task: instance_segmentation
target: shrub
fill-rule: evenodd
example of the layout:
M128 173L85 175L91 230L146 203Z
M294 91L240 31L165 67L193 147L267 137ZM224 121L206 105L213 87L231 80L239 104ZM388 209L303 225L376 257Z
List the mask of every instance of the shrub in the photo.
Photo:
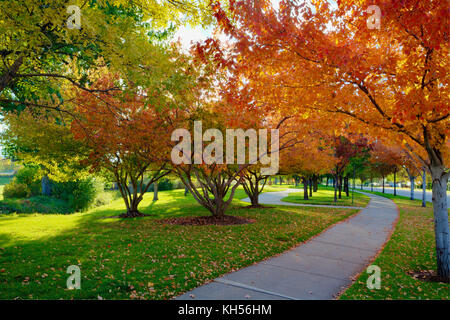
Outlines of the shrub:
M52 195L57 198L67 201L69 205L73 210L78 211L83 211L89 208L94 202L94 200L99 192L103 190L103 184L100 185L95 178L89 178L81 180L66 182L60 182L52 184Z
M41 194L41 185L40 181L41 177L39 170L39 169L40 168L29 166L19 169L14 178L19 184L23 184L27 186L29 191L28 197L31 196L36 196Z
M173 190L173 185L172 181L166 178L158 181L158 191L162 191ZM153 192L154 190L154 186L153 184L149 187L148 192Z
M74 212L68 205L66 201L58 199L52 197L38 196L26 199L7 199L3 201L0 201L0 214L21 213L58 213L65 214Z
M98 206L106 205L119 198L120 198L120 196L119 192L113 191L104 191L99 193L98 193L94 201L92 206L95 207L100 207Z
M27 185L31 185L33 182L40 181L41 176L40 178L39 169L36 167L26 167L19 169L15 176L15 178L19 184L20 183Z
M25 198L29 196L31 192L26 184L20 183L15 179L13 179L10 183L4 186L3 192L3 196L5 199L12 198Z

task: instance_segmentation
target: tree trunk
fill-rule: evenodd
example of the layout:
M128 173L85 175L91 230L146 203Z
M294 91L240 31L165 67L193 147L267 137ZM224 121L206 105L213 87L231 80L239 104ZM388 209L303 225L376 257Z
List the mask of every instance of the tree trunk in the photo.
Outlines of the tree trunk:
M339 190L338 198L341 199L342 199L342 176L340 176L336 179L338 179L338 183L337 181L338 187L338 192Z
M346 196L348 197L350 196L349 191L349 178L347 177L345 177L345 188Z
M410 185L411 183L410 190L410 199L413 200L414 200L414 182L415 178L414 177L410 177Z
M185 186L184 196L187 196L188 192L189 194L189 189Z
M313 191L316 192L318 191L318 183L319 177L315 175L314 178L314 183L313 188L314 186Z
M42 194L44 196L51 196L51 183L47 175L44 175L41 180L41 184Z
M382 192L384 195L385 191L385 179L383 175L382 180Z
M250 196L251 204L254 207L258 207L259 205L259 194L260 193L256 192Z
M373 192L373 179L371 176L371 192Z
M309 196L312 197L313 187L313 180L311 177L309 180Z
M156 181L154 184L154 194L153 201L155 201L159 200L158 195L158 184Z
M423 173L422 180L423 180L422 187L422 207L426 207L426 171L427 170L423 169Z
M326 187L328 187L329 183L329 177L326 177Z
M436 250L438 275L446 279L450 279L450 235L447 202L447 196L446 192L449 174L445 172L443 165L437 165L432 162L430 168L432 179L433 208L435 227Z
M336 182L337 180L337 176L336 174L333 178L334 190L334 201L336 204L337 200L337 187L338 187Z
M302 178L303 183L304 187L304 200L309 200L308 193L308 179L304 178Z
M394 171L394 196L398 195L396 193L396 171Z

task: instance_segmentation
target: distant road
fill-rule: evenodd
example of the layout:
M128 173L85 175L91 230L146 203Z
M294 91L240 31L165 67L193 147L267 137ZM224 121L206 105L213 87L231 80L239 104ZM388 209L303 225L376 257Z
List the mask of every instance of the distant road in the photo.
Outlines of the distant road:
M409 198L411 194L410 190L402 189L397 188L397 195L405 196ZM422 198L422 189L415 189L414 194L414 198L417 199L421 200ZM427 190L426 193L426 201L432 202L432 192ZM393 194L395 190L391 187L385 187L385 193ZM450 205L450 192L447 191L447 206L449 209ZM378 187L374 187L373 190L375 191L382 192L382 188ZM371 188L369 187L363 187L364 190L369 190L370 192ZM360 190L360 187L356 187L355 190Z

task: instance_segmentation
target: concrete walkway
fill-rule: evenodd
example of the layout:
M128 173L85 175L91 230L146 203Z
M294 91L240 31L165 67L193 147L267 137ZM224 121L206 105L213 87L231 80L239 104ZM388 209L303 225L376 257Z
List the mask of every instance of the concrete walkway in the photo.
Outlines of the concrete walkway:
M388 238L398 214L395 204L391 200L378 196L367 194L371 199L368 206L355 216L331 227L316 237L280 255L228 274L216 279L212 282L197 288L176 298L186 300L200 299L207 300L229 300L248 299L259 300L332 299L345 287L352 283L352 277L363 271L381 248ZM280 197L279 192L262 194L260 204L267 199L275 201L275 197ZM297 205L292 203L282 202L282 205ZM278 194L273 197L268 194ZM266 204L280 204L270 202Z
M259 203L263 204L272 205L286 205L290 206L313 207L323 207L328 208L330 207L337 208L364 209L363 207L349 206L320 205L304 204L285 202L280 200L290 195L288 193L298 193L303 191L299 189L295 189L289 188L283 191L273 192L269 192L263 193L259 195ZM246 202L251 203L250 198L247 198L240 200Z
M410 189L399 188L398 187L396 191L397 195L403 196L410 197L411 194ZM417 200L422 200L423 194L423 190L420 188L415 188L414 191L414 198ZM431 202L432 202L432 192L430 191L426 191L426 201ZM394 189L391 187L385 187L385 193L392 194L394 193ZM449 209L450 207L450 193L448 190L447 192L447 205ZM374 187L373 190L374 191L382 192L382 187ZM366 190L370 191L372 187L365 187L364 185L363 189ZM359 189L358 185L355 190Z

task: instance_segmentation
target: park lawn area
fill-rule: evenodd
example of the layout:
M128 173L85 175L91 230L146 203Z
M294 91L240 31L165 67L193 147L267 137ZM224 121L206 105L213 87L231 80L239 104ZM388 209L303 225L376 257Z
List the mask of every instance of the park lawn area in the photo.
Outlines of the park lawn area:
M236 198L228 214L254 219L256 223L231 226L186 226L161 224L158 219L173 217L209 215L207 211L197 204L191 195L184 197L184 190L163 191L159 193L159 201L153 202L150 192L139 208L150 217L130 219L111 218L123 212L124 206L120 198L111 204L85 212L68 215L54 214L13 214L0 216L0 299L170 299L226 273L242 268L282 252L314 236L329 226L354 214L357 210L330 208L310 208L281 206L273 208L255 209L242 209L248 204L237 200L247 197L242 189L237 191ZM78 265L81 270L81 290L66 290L67 268L71 265Z
M408 273L412 271L436 270L436 264L433 210L429 202L427 208L421 208L421 200L410 200L406 197L392 195L373 192L375 194L381 195L394 200L398 207L400 213L398 221L392 236L379 255L372 264L381 267L381 286L380 290L367 288L366 282L369 274L362 272L353 285L346 290L340 297L340 299L436 299L450 300L450 284L446 283L428 282L414 279Z
M354 202L352 205L352 194L349 198L342 192L342 199L338 199L338 201L334 203L334 190L329 187L319 186L318 190L317 192L313 192L313 196L306 200L303 199L303 191L296 193L291 193L286 197L282 199L282 201L301 204L324 205L350 206L365 207L371 199L363 194L355 192L354 195Z
M7 184L11 181L13 177L11 176L6 176L0 175L0 186L3 186Z

